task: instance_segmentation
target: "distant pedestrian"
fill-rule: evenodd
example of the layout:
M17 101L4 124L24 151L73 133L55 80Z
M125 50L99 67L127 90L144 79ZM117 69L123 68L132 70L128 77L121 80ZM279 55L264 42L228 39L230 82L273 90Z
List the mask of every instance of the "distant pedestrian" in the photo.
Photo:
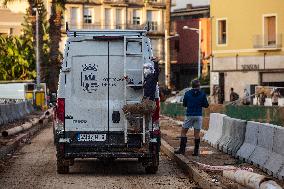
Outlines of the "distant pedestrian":
M239 95L235 92L234 93L234 88L231 88L230 97L230 102L233 102L239 99Z
M200 84L199 80L193 80L192 83L192 89L186 92L184 96L183 102L183 106L187 107L186 113L185 120L183 124L181 132L180 147L179 149L174 152L177 154L185 154L186 145L187 141L187 137L186 135L188 131L189 128L194 128L194 140L195 144L194 149L193 156L197 156L199 155L200 135L200 131L202 127L202 108L207 108L209 105L206 96L206 94L200 90Z
M213 88L212 96L213 98L213 102L214 104L218 104L218 98L219 88L216 84Z
M243 105L249 105L250 103L250 96L247 90L248 89L244 89L243 99L242 103L243 101Z
M279 89L275 89L272 93L272 105L274 106L278 106L278 101L281 96L278 90Z
M263 92L261 92L259 96L259 103L262 107L263 106L265 105L266 97L267 97L265 93Z

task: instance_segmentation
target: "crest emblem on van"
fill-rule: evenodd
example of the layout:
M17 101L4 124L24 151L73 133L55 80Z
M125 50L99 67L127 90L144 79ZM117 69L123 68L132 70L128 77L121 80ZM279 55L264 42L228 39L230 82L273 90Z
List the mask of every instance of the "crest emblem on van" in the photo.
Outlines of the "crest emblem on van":
M83 91L85 91L89 93L93 93L93 92L97 91L98 86L99 87L97 79L97 73L98 69L96 64L84 64L83 66L82 64L81 79L81 84Z

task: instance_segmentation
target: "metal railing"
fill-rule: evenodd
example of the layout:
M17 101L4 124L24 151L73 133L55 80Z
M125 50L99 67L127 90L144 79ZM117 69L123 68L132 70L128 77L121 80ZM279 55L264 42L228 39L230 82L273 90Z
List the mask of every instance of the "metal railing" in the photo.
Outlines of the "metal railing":
M164 32L161 26L160 26L158 21L154 21L154 22L149 21L150 30L149 33L162 33ZM144 29L145 27L148 23L143 23L139 25L134 24L131 22L129 22L126 27L128 29Z
M81 23L75 24L77 23L72 23L68 22L68 25L69 29L101 29L102 26L100 22L90 23ZM64 30L66 29L64 28L63 28Z
M126 0L103 0L104 3L112 3L125 4L126 2Z
M282 34L276 34L276 35L274 39L269 39L268 36L264 35L254 35L253 38L253 47L259 49L273 49L282 48Z
M126 0L127 3L131 4L144 5L145 1L146 0Z

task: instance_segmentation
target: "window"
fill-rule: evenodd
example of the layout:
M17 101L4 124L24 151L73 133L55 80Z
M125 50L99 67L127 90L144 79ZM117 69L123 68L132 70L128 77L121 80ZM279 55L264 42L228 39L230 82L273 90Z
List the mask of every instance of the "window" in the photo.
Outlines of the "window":
M122 10L120 9L116 9L116 29L122 29Z
M10 28L9 35L13 35L14 33L14 28Z
M160 51L161 53L160 48L161 50L160 46L159 39L151 39L152 48L153 54L153 55L157 57L161 57Z
M92 8L84 8L84 23L92 23Z
M277 45L276 44L276 16L267 16L265 17L264 18L264 45L269 46Z
M139 10L134 10L133 13L133 25L140 25L141 23L141 11Z
M158 29L158 20L157 22L158 16L158 11L147 11L147 21L149 22L150 26L150 30L155 31L159 30Z
M218 20L218 44L227 44L227 25L226 20Z
M111 9L110 8L106 8L105 11L105 29L111 29Z
M77 23L78 18L79 14L77 13L79 13L79 9L76 7L72 7L71 10L70 20L72 25L76 25Z

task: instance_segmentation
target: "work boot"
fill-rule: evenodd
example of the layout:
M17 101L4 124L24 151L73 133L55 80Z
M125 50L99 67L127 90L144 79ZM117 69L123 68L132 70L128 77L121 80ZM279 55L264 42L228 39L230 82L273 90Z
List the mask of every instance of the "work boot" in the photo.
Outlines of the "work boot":
M185 150L187 141L187 137L181 137L180 142L180 148L177 150L173 152L176 154L183 154L184 155L185 154Z
M199 156L199 151L200 139L195 139L194 142L195 140L195 145L193 154L191 155L195 156Z

